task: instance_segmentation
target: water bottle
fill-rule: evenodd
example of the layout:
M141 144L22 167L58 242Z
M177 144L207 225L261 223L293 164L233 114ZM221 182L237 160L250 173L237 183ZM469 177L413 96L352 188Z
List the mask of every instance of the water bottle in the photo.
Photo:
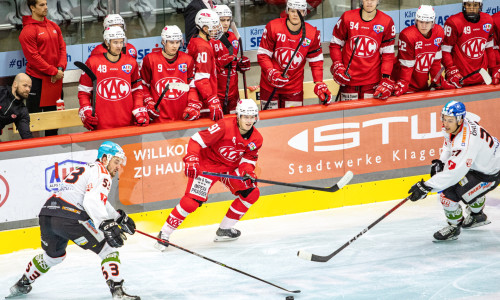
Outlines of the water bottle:
M57 110L64 110L65 108L64 104L64 100L62 99L60 99L56 101L56 104Z

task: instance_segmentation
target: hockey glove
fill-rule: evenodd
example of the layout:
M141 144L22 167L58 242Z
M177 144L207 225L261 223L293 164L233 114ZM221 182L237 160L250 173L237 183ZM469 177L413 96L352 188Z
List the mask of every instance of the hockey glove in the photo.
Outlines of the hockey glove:
M186 120L191 121L199 119L200 115L201 103L188 103L183 113L183 119Z
M217 58L217 63L219 66L226 67L231 63L237 59L238 58L234 55L231 55L227 53L221 56L222 57Z
M123 210L119 209L117 211L120 215L118 219L116 221L120 226L122 231L123 231L131 235L133 235L135 232L136 227L135 223Z
M409 87L409 82L403 79L401 79L396 83L393 94L398 97L404 94L408 91Z
M210 117L213 121L217 121L223 118L223 112L220 103L219 98L218 100L217 96L213 96L208 99L208 105L210 113Z
M148 110L144 107L140 107L133 110L132 113L134 115L135 121L135 125L140 126L145 126L149 125L149 117L147 111Z
M257 177L254 171L254 169L253 165L247 163L243 163L238 166L238 168L237 173L241 176L245 178L243 181L247 186L252 186L252 184L256 182Z
M452 84L446 80L441 76L438 81L435 85L435 89L439 90L452 89L456 89L455 85Z
M280 71L276 69L270 69L267 76L269 81L272 86L276 88L280 88L286 85L289 81L289 79L282 76Z
M97 115L93 116L92 115L92 107L90 106L84 106L79 109L79 115L85 128L89 130L94 130L96 129L98 124L98 120Z
M431 169L430 173L431 177L440 172L444 170L444 164L441 160L437 159L433 160L432 161Z
M108 244L112 247L116 248L120 247L124 245L124 235L122 235L122 232L116 221L110 219L102 222L99 228L104 234L105 239Z
M160 115L155 109L155 104L156 104L153 99L154 98L149 97L145 99L144 100L144 104L149 116L151 120L153 120L159 117Z
M314 93L317 95L321 102L325 105L330 104L332 100L331 92L329 90L327 86L324 82L317 82L314 89Z
M199 157L193 154L189 155L186 155L183 159L183 160L185 164L185 175L190 178L195 178L198 176L199 170L199 161L200 161Z
M243 73L249 71L251 67L250 61L248 57L244 56L241 56L241 57L237 64L237 69L238 71Z
M423 180L424 179L420 179L422 180L413 185L409 191L407 192L410 194L409 199L412 201L417 201L426 198L428 193L433 189L427 186L426 186Z
M377 99L385 100L390 97L394 89L395 84L393 80L389 78L382 78L378 85L377 86L374 93L374 97L379 98Z
M347 85L350 83L350 77L346 75L346 69L343 63L339 62L340 61L335 61L332 65L330 70L333 76L333 78L338 84L342 86Z
M461 88L462 86L460 82L460 81L463 77L460 73L459 69L455 66L454 65L447 69L446 70L446 77L447 81L448 81L457 88Z
M500 67L495 67L491 69L492 84L495 85L496 85L500 84Z

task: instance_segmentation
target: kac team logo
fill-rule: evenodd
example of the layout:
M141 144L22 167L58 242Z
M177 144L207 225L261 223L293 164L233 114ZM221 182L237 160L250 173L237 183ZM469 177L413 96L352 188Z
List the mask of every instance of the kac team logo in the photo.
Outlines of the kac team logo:
M481 58L484 54L486 46L486 39L481 37L475 37L468 40L464 43L461 45L461 49L464 54L468 57L472 59L477 59Z
M187 64L183 63L181 64L179 64L178 69L180 71L183 73L186 73L187 71Z
M132 65L130 64L126 64L122 66L122 71L126 73L127 74L129 74L132 70Z
M111 77L100 81L97 86L97 92L99 96L105 100L112 101L117 101L122 100L128 96L131 91L131 86L129 82L121 78L115 77Z
M306 47L310 45L311 41L309 38L305 38L302 44L302 47Z
M186 83L174 77L164 77L156 82L154 87L157 95L160 96L168 83L177 82L182 83ZM169 89L165 92L163 100L176 100L183 96L186 92L175 89Z
M282 47L275 50L275 57L278 63L282 69L285 69L289 62L295 49ZM293 70L297 68L302 63L304 59L302 54L299 50L293 59L292 64L291 62L289 70Z
M373 29L375 33L377 33L378 34L383 32L384 31L384 27L381 25L374 25Z
M438 47L440 46L442 42L442 38L438 37L439 38L435 38L434 43L434 45Z
M0 207L5 203L8 198L10 190L9 185L6 179L1 175L0 176Z
M353 54L357 57L364 58L368 58L373 56L377 53L378 53L379 46L376 40L368 36L360 35L362 36L359 36L358 44L356 48L356 52ZM349 40L349 41L351 49L354 49L354 47L356 39L354 37Z
M84 162L73 160L65 160L61 162L56 162L52 166L45 168L45 189L50 192L54 193L58 191L63 181L71 172L77 168L86 164L86 162Z
M489 33L492 27L492 24L488 23L487 23L483 25L483 30L488 33Z

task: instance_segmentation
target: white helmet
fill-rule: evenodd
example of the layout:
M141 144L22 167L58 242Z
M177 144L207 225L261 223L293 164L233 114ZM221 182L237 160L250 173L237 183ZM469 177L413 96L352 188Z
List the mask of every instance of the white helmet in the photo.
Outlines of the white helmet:
M307 11L307 1L305 0L287 0L286 12L288 13L288 10L291 9L302 10Z
M126 43L126 38L124 30L120 27L115 27L117 26L113 27L108 27L104 30L103 37L104 41L106 41L109 45L110 43L110 41L114 39L124 39L124 46Z
M103 23L103 27L105 28L110 27L114 25L120 25L122 26L124 30L126 30L126 26L123 18L118 14L111 14L107 16L106 16Z
M428 5L421 5L418 9L416 13L416 20L423 22L434 22L435 18L435 12L432 6Z
M230 8L226 5L216 5L213 9L218 15L220 17L231 17L232 19L232 12Z
M163 44L165 44L167 40L168 41L181 41L181 44L183 44L183 36L182 32L178 26L174 25L168 25L163 28L163 29L161 33L161 36Z
M256 116L256 120L254 124L259 120L259 112L258 107L254 100L252 99L241 99L237 102L236 111L237 118L239 118L244 115L255 116Z
M213 11L209 9L201 9L197 14L195 18L195 23L198 29L201 30L211 38L215 40L219 40L223 33L223 29L218 15ZM208 26L208 33L203 31L204 26Z

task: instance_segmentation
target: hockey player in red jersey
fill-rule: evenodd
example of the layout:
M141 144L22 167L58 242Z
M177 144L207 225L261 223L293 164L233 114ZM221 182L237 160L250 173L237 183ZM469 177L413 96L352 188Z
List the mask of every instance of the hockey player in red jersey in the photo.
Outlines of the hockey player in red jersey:
M495 58L493 50L493 21L490 15L482 12L482 0L463 0L462 12L449 17L446 21L444 27L444 31L445 35L442 47L443 55L442 63L446 69L446 76L447 80L458 88L464 86L480 84L485 82L480 74L476 74L462 81L463 77L470 73L481 68L485 69L492 68L496 66Z
M492 16L492 17L494 25L494 43L493 47L495 55L496 65L492 68L491 69L490 75L492 76L492 84L496 85L500 83L500 11L496 13Z
M149 119L146 108L143 105L143 96L137 62L130 56L121 54L121 50L126 39L124 31L119 27L109 27L104 32L103 37L108 51L102 55L95 55L88 58L86 64L93 72L97 76L96 84L97 90L93 92L93 84L88 74L82 73L78 90L78 95L80 106L79 115L85 127L90 130L112 128L126 126L133 124L140 126L145 126L149 124ZM92 114L93 110L91 103L91 93L96 93L95 116Z
M213 10L219 15L224 34L232 45L233 49L233 54L231 55L227 47L219 40L210 40L213 48L216 60L218 85L217 92L219 100L221 103L225 104L226 90L228 96L226 108L223 104L224 113L234 113L239 96L238 85L238 78L237 71L245 72L250 70L250 60L244 56L237 60L237 55L240 47L239 42L234 33L230 31L228 31L232 21L232 13L230 8L226 5L216 5ZM230 74L229 89L227 86L229 68L231 68Z
M271 21L265 27L257 54L257 59L261 68L260 89L261 107L265 106L267 101L272 100L268 108L283 108L303 105L303 95L304 67L307 60L311 69L313 80L315 84L314 92L323 103L327 104L331 102L331 94L323 80L323 55L321 45L320 31L306 22L303 29L299 15L305 16L307 8L307 0L288 0L286 11L288 15L284 18L278 18ZM304 29L306 36L291 63L286 76L282 75L301 39ZM269 99L275 87L277 90L273 99Z
M201 103L198 99L196 89L192 86L189 92L177 89L167 89L158 107L160 112L155 111L155 106L168 83L178 83L186 85L191 84L194 77L194 63L192 57L185 53L178 51L183 41L182 31L175 25L167 25L162 29L161 36L163 48L161 52L155 52L147 54L144 58L142 63L142 67L140 72L142 80L144 99L144 104L148 111L150 118L156 122L162 122L170 120L182 120L186 114L186 120L195 120L199 118L200 114Z
M394 62L394 47L396 31L392 18L378 9L378 0L360 0L361 7L344 13L333 28L333 36L329 47L332 60L331 72L335 81L340 85L341 100L346 101L371 98L375 97L385 100L391 95L394 89L394 82L390 78ZM356 51L352 52L357 40ZM351 57L352 61L347 71Z
M104 29L109 28L107 27L117 26L121 27L126 32L126 27L124 19L118 14L109 14L104 20L103 25ZM130 43L126 42L125 47L122 49L122 53L129 55L135 59L137 59L137 51L135 47ZM90 55L102 54L107 52L106 44L103 43L96 46L92 51Z
M429 74L431 79L438 78L434 86L438 89L451 89L455 88L440 75L441 69L441 57L442 59L441 45L444 35L443 29L440 25L434 24L435 16L434 8L428 5L421 5L416 13L415 25L406 28L399 34L399 49L396 63L393 71L392 78L397 81L394 90L394 95L399 96L408 92L424 91L429 89Z
M252 99L242 99L238 101L236 112L236 118L226 118L219 121L207 129L200 131L192 136L189 142L186 156L184 157L185 167L185 173L188 178L188 183L185 194L168 217L159 234L160 238L168 241L170 235L184 220L189 214L193 212L207 200L208 194L213 185L219 180L237 197L232 203L221 223L216 233L215 241L235 240L240 236L241 232L233 227L259 198L260 192L254 180L256 176L254 172L258 157L258 152L263 142L262 136L254 126L258 119L258 107ZM202 175L203 171L215 172L241 176L248 175L249 179L245 181L221 178L208 175ZM162 251L166 249L168 243L158 243L154 246Z
M217 13L208 9L202 9L197 14L195 18L195 22L198 29L198 34L192 37L188 45L186 53L190 55L193 59L195 64L195 75L193 84L198 92L198 96L203 103L203 107L208 107L210 112L210 118L215 121L223 118L223 112L217 94L217 73L214 52L209 40L217 40L222 36L223 32Z

